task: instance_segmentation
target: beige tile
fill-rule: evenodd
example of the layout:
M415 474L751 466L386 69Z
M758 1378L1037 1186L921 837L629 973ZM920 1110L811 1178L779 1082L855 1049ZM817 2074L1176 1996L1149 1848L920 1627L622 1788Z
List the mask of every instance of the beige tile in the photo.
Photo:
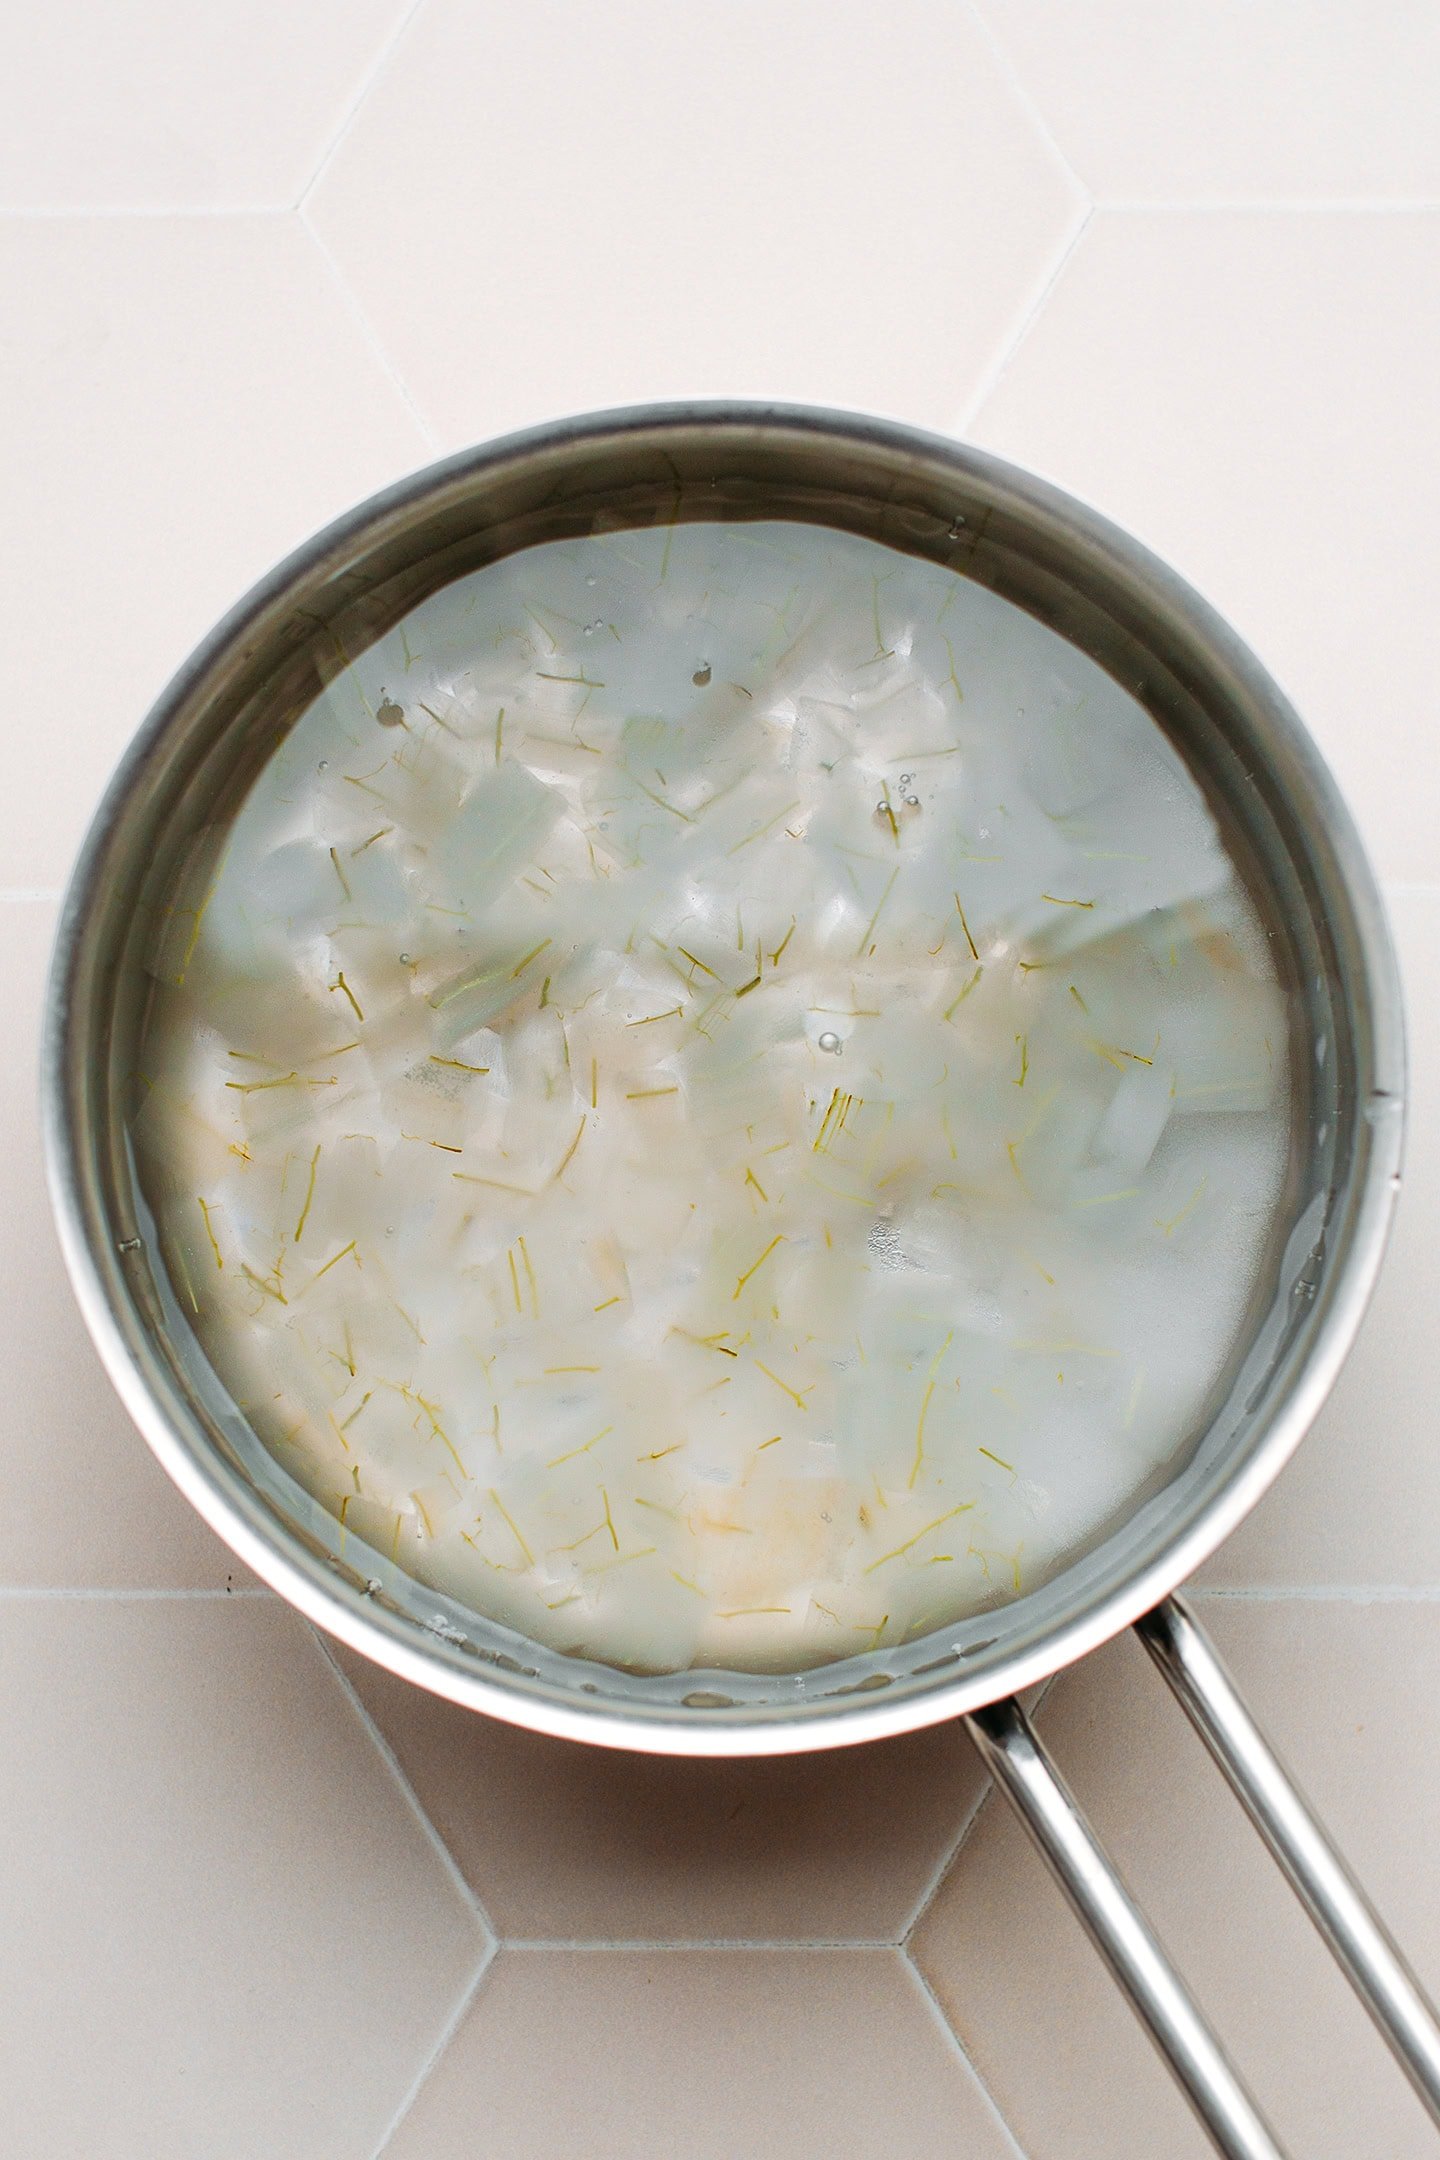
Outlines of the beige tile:
M1440 195L1440 147L1432 116L1440 88L1440 16L1430 7L1375 8L1350 0L1298 10L1291 0L1226 0L1198 9L1183 0L979 0L1010 59L1079 176L1097 195L1159 201L1274 198L1310 202L1358 197L1401 198Z
M1045 472L1141 536L1212 598L1285 683L1344 785L1384 873L1420 881L1435 873L1434 835L1440 819L1440 761L1434 756L1434 685L1440 670L1440 613L1432 603L1433 507L1440 485L1440 434L1434 427L1431 353L1440 332L1440 214L1100 213L1092 219L1048 302L971 431L984 445Z
M0 1539L0 1586L206 1588L249 1585L254 1579L173 1488L121 1407L90 1345L58 1252L40 1158L35 1083L40 1005L56 910L49 904L0 902L0 1001L11 1016L10 1055L0 1069L0 1123L8 1142L0 1167L0 1208L6 1228L0 1243L0 1307L5 1317L5 1387L0 1409L0 1443L5 1465L4 1527Z
M451 445L556 414L664 397L718 395L815 400L941 422L973 388L1036 297L1079 214L1078 196L966 10L915 0L772 0L772 5L678 10L667 0L618 0L594 10L543 0L505 12L459 0L430 0L393 56L306 206L424 410Z
M1126 1637L1061 1677L1039 1719L1060 1765L1287 2145L1308 2160L1429 2160L1435 2139L1409 2089L1141 1649ZM1111 2160L1200 2160L1210 2149L1007 1809L990 1799L912 1947L1030 2160L1074 2160L1078 2152ZM1440 1741L1440 1609L1433 1605L1239 1601L1204 1609L1224 1656L1432 1990L1440 1983L1440 1791L1433 1772Z
M407 0L307 0L304 8L286 7L281 0L207 0L203 7L167 0L117 10L92 0L60 0L60 5L17 11L7 36L7 73L25 92L9 99L0 156L0 209L258 207L287 205L300 192L396 26L408 10Z
M1013 2146L898 1955L891 1952L575 1952L502 1950L473 2007L386 2153L390 2160L517 2160L557 2151L587 2160L892 2160L1013 2160Z
M6 2160L369 2160L484 1952L483 1935L301 1621L273 1601L0 1603L0 1840L0 1931L6 1944L6 1984L0 1995Z
M502 1939L621 1940L894 1940L899 1936L971 1809L983 1783L972 1749L954 1726L904 1740L795 1758L724 1763L665 1759L576 1746L525 1733L436 1699L348 1653L337 1653Z
M1399 892L1389 901L1407 996L1411 1082L1404 1179L1394 1236L1370 1311L1330 1402L1271 1492L1201 1572L1198 1582L1216 1586L1405 1585L1440 1589L1440 1452L1435 1445L1434 1345L1440 1306L1440 894Z
M60 883L98 793L153 697L201 636L276 558L364 494L425 459L425 439L302 225L292 218L104 218L0 220L0 463L7 475L0 572L6 603L6 718L0 737L0 780L7 812L0 848L0 888Z

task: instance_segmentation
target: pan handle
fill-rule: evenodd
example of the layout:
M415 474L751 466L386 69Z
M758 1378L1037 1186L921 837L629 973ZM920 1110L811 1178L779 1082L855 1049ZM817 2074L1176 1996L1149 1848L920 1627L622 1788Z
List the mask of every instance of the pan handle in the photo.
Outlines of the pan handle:
M982 1759L1013 1807L1221 2155L1227 2160L1285 2160L1284 2152L1174 1969L1149 1924L1120 1879L1018 1702L1010 1698L971 1713L965 1721Z
M1411 1969L1299 1790L1257 1726L1209 1640L1186 1603L1173 1595L1135 1625L1139 1636L1239 1798L1436 2123L1440 2125L1440 2022Z
M1211 1644L1182 1598L1171 1596L1136 1624L1136 1631L1229 1781L1437 2124L1440 2120L1440 2021L1404 1958L1252 1717ZM1041 1853L1217 2148L1229 2160L1285 2160L1282 2150L1093 1833L1018 1703L1009 1699L976 1711L965 1720L982 1758Z

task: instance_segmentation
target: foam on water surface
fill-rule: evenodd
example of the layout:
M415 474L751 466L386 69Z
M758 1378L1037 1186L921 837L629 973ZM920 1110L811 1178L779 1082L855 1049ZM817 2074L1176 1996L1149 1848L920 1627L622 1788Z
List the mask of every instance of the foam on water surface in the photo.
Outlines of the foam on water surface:
M942 568L816 526L689 524L532 548L442 589L331 681L262 771L228 834L201 840L158 937L135 1150L177 1297L217 1374L280 1464L367 1545L454 1598L559 1649L646 1669L798 1669L913 1636L1039 1583L1182 1451L1235 1347L1271 1227L1288 1145L1287 1012L1263 932L1198 787L1154 721L1097 665L1017 608Z

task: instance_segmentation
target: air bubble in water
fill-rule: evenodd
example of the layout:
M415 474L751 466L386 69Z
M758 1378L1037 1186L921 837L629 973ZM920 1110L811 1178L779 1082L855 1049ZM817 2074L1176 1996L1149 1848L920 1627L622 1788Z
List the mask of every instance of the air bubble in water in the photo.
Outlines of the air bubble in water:
M839 1054L841 1047L841 1040L837 1033L828 1030L819 1034L818 1041L819 1049L826 1052Z

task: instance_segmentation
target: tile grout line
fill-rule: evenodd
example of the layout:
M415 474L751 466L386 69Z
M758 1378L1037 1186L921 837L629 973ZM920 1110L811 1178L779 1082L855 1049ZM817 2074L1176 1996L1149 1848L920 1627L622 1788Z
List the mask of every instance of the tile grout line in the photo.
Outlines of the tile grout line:
M986 16L982 0L967 0L967 10L1012 94L1030 119L1038 134L1082 202L1092 204L1092 194L1059 144L1043 111L1021 75L1008 50Z
M1073 224L1053 264L1037 286L1017 328L981 378L958 419L946 432L963 437L1000 381L1045 305L1091 221L1095 206L1092 193L1062 149L1044 113L984 10L983 0L966 0L966 9L999 74L1072 192Z
M440 453L442 446L436 434L417 406L407 384L384 347L370 318L358 299L331 251L302 209L297 209L294 214L301 229L315 249L345 309L419 430L423 444L432 456Z
M400 19L375 55L335 132L321 153L318 163L289 208L301 211L352 128L361 110L405 35L424 4L424 0L412 0Z
M502 1937L501 1944L506 1952L529 1953L599 1954L616 1953L658 1955L695 1952L708 1955L733 1953L820 1954L842 1953L891 1954L901 1947L891 1940L876 1938L775 1938L771 1939L725 1938L522 1938Z
M1440 198L1383 198L1223 197L1183 199L1096 196L1094 207L1119 214L1196 215L1242 213L1285 215L1424 215L1440 210Z
M131 1586L43 1585L0 1585L0 1601L24 1602L67 1601L178 1601L277 1600L277 1594L265 1585L243 1585L233 1588Z
M498 1953L499 1945L492 1939L487 1945L476 1969L462 1990L451 2014L436 2037L435 2042L384 2128L372 2152L371 2160L382 2160L412 2109L473 2004L484 1980Z
M1250 196L1185 198L1093 196L1075 174L1019 80L1008 67L1003 71L1078 195L1091 208L1119 215L1219 215L1223 214L1377 216L1425 216L1440 213L1440 197L1278 197ZM358 100L332 147L299 196L291 200L241 204L197 203L0 205L0 223L114 221L279 219L302 208L359 111ZM416 0L415 14L425 0Z
M126 221L268 219L285 217L293 206L286 202L249 205L160 205L30 206L0 207L0 222L78 222L94 220Z
M1077 219L1035 293L1017 328L982 377L962 413L948 431L963 438L973 425L985 405L1000 385L1044 310L1074 255L1094 216L1095 205L1087 202L1079 212Z
M897 1940L897 1946L910 1955L910 1944L916 1930L929 1911L977 1824L985 1804L994 1794L993 1780L985 1776L976 1799L915 1905ZM1043 1682L1030 1715L1037 1714L1059 1675L1053 1673Z
M1345 1585L1297 1585L1209 1586L1192 1584L1181 1587L1186 1598L1204 1602L1226 1602L1279 1603L1292 1602L1369 1604L1390 1603L1440 1603L1440 1586L1399 1584Z
M499 1942L499 1933L420 1800L394 1751L319 1630L311 1624L310 1631L318 1651L440 1861L452 1885L481 1930L492 1952Z
M983 1778L973 1804L962 1820L955 1835L913 1906L896 1939L897 1947L907 1949L912 1935L930 1909L943 1883L971 1834L982 1810L994 1792L993 1781L987 1774Z
M900 1945L897 1954L911 1981L943 2033L950 2051L959 2058L981 2095L1016 2160L1028 2160L1015 2131L1002 2110L955 2028L947 2017L928 1980L907 1948Z

